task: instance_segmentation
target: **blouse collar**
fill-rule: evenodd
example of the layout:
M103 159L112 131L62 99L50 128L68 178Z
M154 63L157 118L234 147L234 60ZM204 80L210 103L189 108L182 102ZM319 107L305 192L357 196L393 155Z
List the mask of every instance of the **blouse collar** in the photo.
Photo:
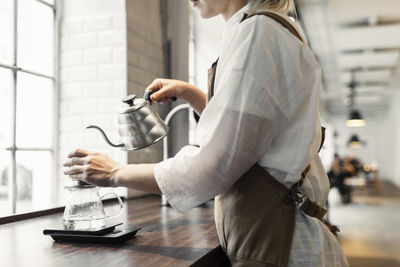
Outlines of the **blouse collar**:
M222 39L223 41L224 37L229 30L234 26L238 24L239 24L243 17L243 16L248 9L249 8L249 4L247 4L247 5L243 7L231 16L226 22L222 30L221 36L222 34Z

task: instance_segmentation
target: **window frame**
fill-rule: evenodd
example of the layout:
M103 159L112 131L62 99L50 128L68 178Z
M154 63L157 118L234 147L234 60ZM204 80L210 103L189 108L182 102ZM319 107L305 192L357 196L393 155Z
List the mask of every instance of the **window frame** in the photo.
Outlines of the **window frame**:
M59 98L59 57L60 24L59 11L59 0L55 0L54 5L42 0L33 0L50 8L53 12L53 31L54 35L53 42L53 75L51 76L17 66L18 52L18 0L13 0L13 45L13 60L12 65L4 64L0 62L0 68L4 69L8 69L12 71L11 115L11 142L10 146L0 147L0 149L10 153L10 160L8 178L8 197L9 211L6 217L16 215L17 201L17 162L16 155L18 151L47 151L51 153L52 162L51 167L51 173L53 177L58 177L58 136L59 124L58 122L59 108L58 102ZM53 116L52 121L53 125L52 136L52 143L51 147L17 147L16 141L17 111L17 74L20 72L27 73L39 77L50 79L53 84ZM52 189L51 203L56 203L57 197L57 193L58 179L51 179Z

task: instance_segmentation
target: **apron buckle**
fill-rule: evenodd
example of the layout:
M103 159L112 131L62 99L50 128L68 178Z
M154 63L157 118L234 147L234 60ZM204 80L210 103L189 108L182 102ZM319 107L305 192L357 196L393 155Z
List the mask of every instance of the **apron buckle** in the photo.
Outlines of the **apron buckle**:
M294 190L292 189L285 195L283 200L286 205L289 205L293 203L297 206L301 203L302 203L305 197L305 195L299 190Z

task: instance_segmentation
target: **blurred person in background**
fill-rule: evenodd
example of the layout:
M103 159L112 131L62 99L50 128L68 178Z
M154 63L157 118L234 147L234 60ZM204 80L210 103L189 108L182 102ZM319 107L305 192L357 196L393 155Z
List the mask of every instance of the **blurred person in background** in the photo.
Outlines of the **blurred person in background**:
M359 172L363 170L361 162L354 156L347 156L342 159L338 154L334 154L334 159L332 163L330 171L328 172L328 176L331 184L331 188L337 188L341 196L342 203L347 204L351 203L351 195L352 189L350 184L346 180L358 176Z

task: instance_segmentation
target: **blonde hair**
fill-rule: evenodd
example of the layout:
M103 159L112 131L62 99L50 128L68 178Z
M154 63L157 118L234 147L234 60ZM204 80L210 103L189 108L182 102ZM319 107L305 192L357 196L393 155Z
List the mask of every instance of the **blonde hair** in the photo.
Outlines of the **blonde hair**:
M248 13L250 14L259 11L265 10L272 11L284 14L295 13L295 9L293 0L247 0L250 5Z

